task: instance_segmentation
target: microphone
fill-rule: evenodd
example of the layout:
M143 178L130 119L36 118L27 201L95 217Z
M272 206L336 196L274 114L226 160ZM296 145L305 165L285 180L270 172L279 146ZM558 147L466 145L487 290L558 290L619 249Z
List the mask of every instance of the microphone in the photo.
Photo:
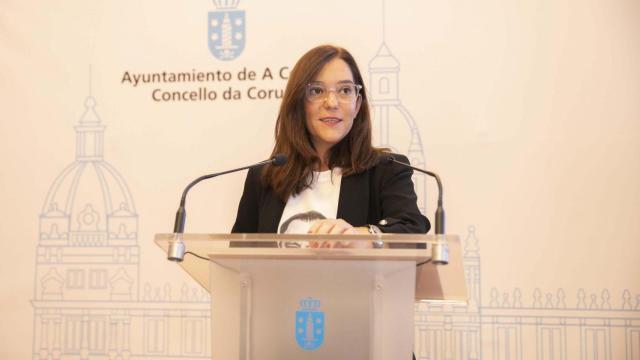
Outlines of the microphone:
M445 212L443 206L443 190L442 183L439 176L435 173L427 170L418 168L396 160L392 155L385 155L382 160L391 163L395 163L407 167L435 178L438 188L438 193L437 208L435 214L435 234L438 239L444 237L439 235L445 235ZM436 264L448 264L448 247L444 241L437 240L432 249L432 261Z
M267 164L274 166L281 166L287 163L287 157L283 154L277 154L269 159L255 164L234 169L202 176L197 178L187 185L183 191L179 207L176 213L174 228L174 240L169 243L168 256L168 260L172 261L181 262L184 257L185 249L182 237L186 221L186 211L185 209L186 197L191 188L198 183L205 180L219 176L252 168Z

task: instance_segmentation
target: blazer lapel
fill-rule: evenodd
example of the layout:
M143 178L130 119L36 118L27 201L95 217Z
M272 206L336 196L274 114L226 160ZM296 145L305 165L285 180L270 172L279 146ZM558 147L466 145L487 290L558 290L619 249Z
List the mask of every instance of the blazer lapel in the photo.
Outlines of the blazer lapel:
M261 207L259 219L258 232L263 233L278 233L278 228L284 209L285 205L276 194L272 192L265 193L266 198Z
M337 214L337 218L342 219L354 226L362 226L367 224L369 204L369 170L362 173L342 177L340 189L339 201Z

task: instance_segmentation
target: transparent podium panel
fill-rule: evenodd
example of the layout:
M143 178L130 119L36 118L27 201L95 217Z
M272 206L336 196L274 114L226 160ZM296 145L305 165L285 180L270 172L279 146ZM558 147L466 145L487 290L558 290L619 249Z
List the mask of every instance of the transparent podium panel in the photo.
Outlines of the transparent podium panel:
M211 294L211 325L212 359L255 359L259 360L284 359L334 359L391 360L411 358L414 340L414 305L416 298L417 275L425 282L431 281L422 269L430 265L430 249L437 239L424 235L332 235L220 234L185 234L179 239L171 234L157 234L156 241L166 252L171 242L182 241L186 250L200 256L206 260L187 254L180 265ZM440 292L449 281L444 277L437 281L435 291ZM435 271L428 276L442 276L443 272ZM455 239L454 250L460 244ZM417 269L415 264L425 264Z
M212 335L212 359L410 359L413 347L413 329L415 270L415 262L403 261L286 260L267 260L224 259L211 262Z

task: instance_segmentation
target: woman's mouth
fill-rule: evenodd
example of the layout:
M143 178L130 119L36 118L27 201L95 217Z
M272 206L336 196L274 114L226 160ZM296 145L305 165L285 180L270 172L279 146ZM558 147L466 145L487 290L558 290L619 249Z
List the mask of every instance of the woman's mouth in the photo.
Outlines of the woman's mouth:
M341 122L342 120L338 118L334 117L325 117L318 119L322 122L328 124L335 124Z

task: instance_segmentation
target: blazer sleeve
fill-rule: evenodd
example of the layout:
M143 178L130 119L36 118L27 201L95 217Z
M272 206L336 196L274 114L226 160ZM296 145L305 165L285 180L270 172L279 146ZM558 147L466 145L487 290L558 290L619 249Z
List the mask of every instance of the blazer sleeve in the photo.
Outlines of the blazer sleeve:
M259 208L259 201L261 185L260 182L260 171L261 167L249 169L245 182L242 196L238 206L236 220L231 231L233 233L256 233L258 230Z
M417 205L417 199L412 178L413 170L407 167L393 163L378 164L381 168L381 177L379 185L379 200L381 211L381 218L377 225L383 232L394 233L427 233L430 228L430 222L420 211ZM410 162L404 155L394 155L400 162L408 163Z

